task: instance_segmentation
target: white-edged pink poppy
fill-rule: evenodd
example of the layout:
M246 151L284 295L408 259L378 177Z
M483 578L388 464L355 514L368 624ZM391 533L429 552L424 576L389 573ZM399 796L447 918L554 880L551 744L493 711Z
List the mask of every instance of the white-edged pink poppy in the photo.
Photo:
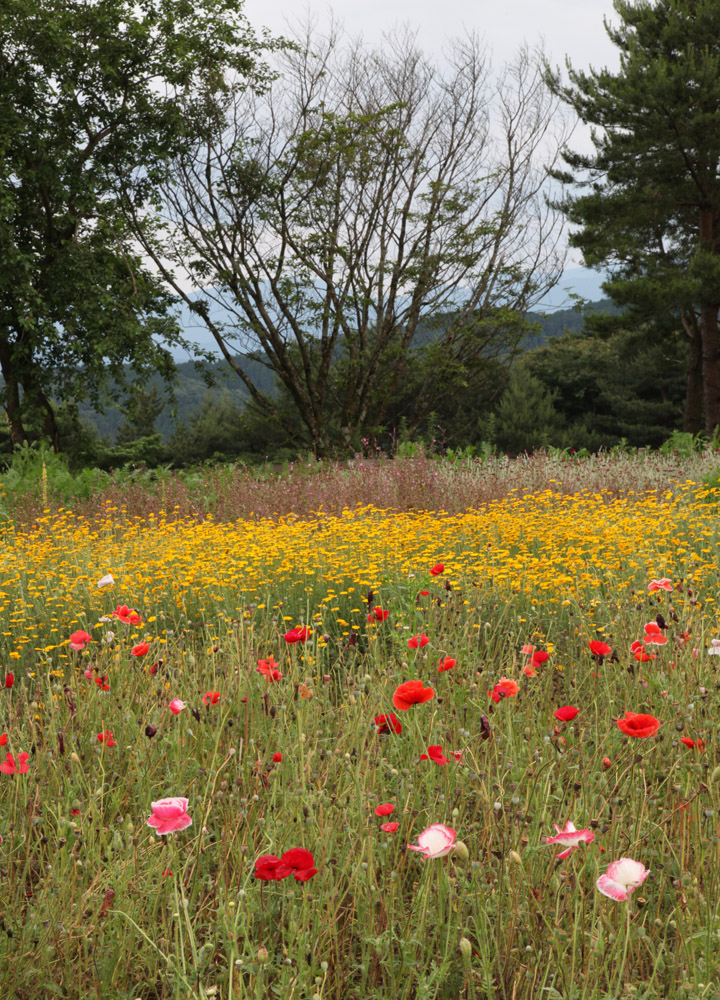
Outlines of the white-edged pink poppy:
M606 896L616 901L627 901L633 891L645 881L650 872L641 862L628 858L622 858L610 864L606 872L597 879L596 886L599 891Z
M455 846L456 831L442 824L434 824L422 832L418 837L418 845L406 845L410 850L423 852L422 857L427 858L437 858L449 854Z
M644 641L646 645L652 644L659 645L663 645L667 643L668 639L656 622L653 621L648 623L644 626L644 633L645 631Z
M580 843L584 842L590 844L595 838L594 833L589 829L577 830L573 823L568 821L563 829L556 824L553 824L558 835L550 837L545 837L545 845L560 844L567 848L556 856L558 859L562 859L570 855L572 851L577 849Z

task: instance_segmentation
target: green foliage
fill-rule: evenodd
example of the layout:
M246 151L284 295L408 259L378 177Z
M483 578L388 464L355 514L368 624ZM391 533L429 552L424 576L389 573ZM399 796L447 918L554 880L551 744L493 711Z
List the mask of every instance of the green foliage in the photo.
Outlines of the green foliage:
M189 5L183 0L106 0L102 3L68 3L64 0L7 0L0 9L0 292L0 367L4 382L0 394L16 444L24 442L27 424L40 413L46 434L59 444L52 399L61 398L67 407L87 399L98 408L123 389L127 363L140 381L157 371L169 381L175 370L166 346L181 341L172 298L139 256L123 211L131 201L138 209L155 199L172 157L204 114L204 94L223 90L223 73L233 71L247 83L263 78L254 60L259 47L232 0L203 0Z
M522 365L517 365L513 370L507 387L494 411L495 425L494 443L501 450L514 455L523 452L529 452L558 444L563 440L563 418L555 407L556 393L545 386Z

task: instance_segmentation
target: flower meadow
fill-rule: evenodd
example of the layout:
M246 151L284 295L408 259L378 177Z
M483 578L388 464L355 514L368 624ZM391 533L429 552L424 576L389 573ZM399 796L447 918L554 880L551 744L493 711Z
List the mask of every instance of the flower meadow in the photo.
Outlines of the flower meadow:
M341 512L222 520L170 511L138 516L108 504L93 517L49 509L30 523L5 522L0 545L0 977L4 996L162 1000L271 997L322 1000L663 997L720 999L720 611L718 604L718 498L688 479L649 493L541 490L454 512L350 506Z

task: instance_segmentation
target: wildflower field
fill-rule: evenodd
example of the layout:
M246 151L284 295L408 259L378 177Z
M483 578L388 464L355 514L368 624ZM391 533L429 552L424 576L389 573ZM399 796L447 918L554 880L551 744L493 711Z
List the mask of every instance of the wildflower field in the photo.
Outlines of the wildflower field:
M720 1000L720 616L718 495L683 476L646 490L605 490L600 480L572 493L553 483L460 509L381 509L364 502L341 510L230 518L158 508L139 514L107 499L93 510L45 507L30 518L17 513L0 527L0 980L3 997L36 998L382 1000L662 997Z

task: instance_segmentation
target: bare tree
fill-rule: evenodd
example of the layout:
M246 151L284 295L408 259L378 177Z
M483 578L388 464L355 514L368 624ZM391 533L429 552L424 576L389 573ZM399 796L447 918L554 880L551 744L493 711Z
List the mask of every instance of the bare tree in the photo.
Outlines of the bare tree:
M136 211L129 206L140 238L174 289L210 329L221 351L261 411L275 413L277 400L260 391L236 356L240 351L270 367L292 398L298 419L284 421L296 440L303 433L319 457L352 444L368 424L382 424L390 401L416 359L418 339L434 318L443 317L439 332L425 339L434 372L465 373L495 352L511 353L522 330L522 317L559 278L564 261L561 217L544 198L547 177L569 132L543 80L541 54L523 49L496 81L477 37L455 41L441 70L417 50L412 33L395 34L379 50L342 42L337 30L319 39L310 27L295 49L281 53L276 81L262 94L229 87L214 94L213 114L175 164L173 182L165 187L165 239L162 246L148 236Z

